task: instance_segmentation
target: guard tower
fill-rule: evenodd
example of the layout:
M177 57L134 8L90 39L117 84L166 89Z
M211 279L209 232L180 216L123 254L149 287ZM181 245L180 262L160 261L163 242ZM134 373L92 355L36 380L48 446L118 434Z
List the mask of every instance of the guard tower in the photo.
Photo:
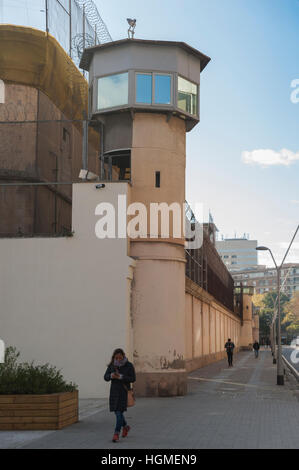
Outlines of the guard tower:
M144 203L149 217L151 203L179 204L183 207L185 196L186 133L199 122L199 106L200 74L211 59L183 42L125 39L85 49L80 66L89 72L90 94L90 118L100 120L103 129L101 179L111 181L130 181L130 202ZM161 236L161 223L155 238L148 232L141 237L129 240L129 255L137 260L135 269L132 298L133 346L135 368L138 374L137 393L142 396L167 396L184 395L186 391L185 346L185 241L183 233L180 238L174 237L171 229L168 237ZM148 231L151 224L148 219Z

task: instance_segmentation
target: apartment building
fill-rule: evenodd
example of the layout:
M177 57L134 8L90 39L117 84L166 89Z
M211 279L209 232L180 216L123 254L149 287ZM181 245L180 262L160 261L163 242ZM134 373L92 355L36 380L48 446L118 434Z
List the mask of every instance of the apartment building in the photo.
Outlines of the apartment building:
M256 249L257 245L257 240L250 240L247 238L234 238L232 239L227 239L216 242L216 247L219 254L222 260L227 267L230 272L233 272L247 269L257 267L258 263L257 253Z
M261 294L272 291L277 289L277 271L273 268L268 268L265 266L259 266L255 268L243 270L236 273L232 273L236 286L240 285L241 281L244 286L253 286L256 294ZM282 291L287 294L292 295L299 290L299 263L287 263L289 264L284 264L281 273L281 277Z

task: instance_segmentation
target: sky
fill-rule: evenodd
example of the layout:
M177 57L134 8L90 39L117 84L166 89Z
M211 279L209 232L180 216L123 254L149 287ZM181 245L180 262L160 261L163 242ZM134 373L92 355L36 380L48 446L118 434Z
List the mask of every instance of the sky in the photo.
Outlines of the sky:
M299 222L299 29L299 0L150 0L94 0L114 40L127 37L127 17L137 18L136 38L184 41L211 57L211 61L202 73L201 82L201 122L187 136L187 176L186 185L187 201L203 203L206 215L210 209L219 231L219 237L241 237L245 233L263 245L269 246L280 263ZM38 13L42 0L30 0L24 21L32 21L34 7ZM299 263L299 234L286 261ZM259 263L271 266L270 254L263 252L259 254ZM19 0L4 0L14 6L17 24Z
M186 189L188 201L204 203L206 213L210 210L221 235L229 237L240 236L247 232L262 245L270 246L279 263L283 256L299 222L299 103L291 102L291 93L297 90L290 85L297 78L299 87L299 0L190 0L182 2L177 0L151 1L97 0L98 8L114 40L125 37L127 32L126 17L137 18L136 37L146 39L177 40L186 42L211 57L211 61L201 75L201 123L187 135L187 174ZM299 234L286 261L299 263ZM259 263L272 266L270 255L266 252L259 254Z

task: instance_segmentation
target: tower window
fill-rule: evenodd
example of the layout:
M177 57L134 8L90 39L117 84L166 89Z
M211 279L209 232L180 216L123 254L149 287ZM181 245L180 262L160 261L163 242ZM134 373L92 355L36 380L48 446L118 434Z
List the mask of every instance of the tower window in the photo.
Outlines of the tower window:
M100 78L98 80L98 109L103 109L115 107L124 105L128 104L128 73L122 73Z
M136 75L136 103L140 104L157 105L171 105L172 99L173 78L172 74L162 73L145 73L138 72Z
M198 113L198 86L195 84L179 76L178 79L178 107L184 111L190 113L188 114L197 115Z
M160 188L160 184L161 180L160 171L156 171L155 178L156 176L156 185L155 183L156 188Z
M158 104L171 104L171 76L169 75L155 74L155 103Z
M136 103L152 104L152 74L145 74L137 73L136 76Z

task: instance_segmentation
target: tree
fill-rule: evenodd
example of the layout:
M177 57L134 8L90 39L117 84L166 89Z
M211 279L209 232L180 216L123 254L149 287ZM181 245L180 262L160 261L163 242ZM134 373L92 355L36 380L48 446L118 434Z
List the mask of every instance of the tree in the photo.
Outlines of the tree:
M253 296L253 304L259 308L260 326L260 337L268 337L270 334L270 327L273 320L274 314L274 307L277 308L277 291L272 291L264 294L257 294ZM281 308L281 319L283 320L287 313L287 306L290 300L289 296L281 292L281 302L280 300ZM282 328L282 332L287 330Z
M299 292L296 292L292 298L286 305L286 310L287 312L284 318L283 323L284 324L287 331L291 333L295 336L299 333Z

